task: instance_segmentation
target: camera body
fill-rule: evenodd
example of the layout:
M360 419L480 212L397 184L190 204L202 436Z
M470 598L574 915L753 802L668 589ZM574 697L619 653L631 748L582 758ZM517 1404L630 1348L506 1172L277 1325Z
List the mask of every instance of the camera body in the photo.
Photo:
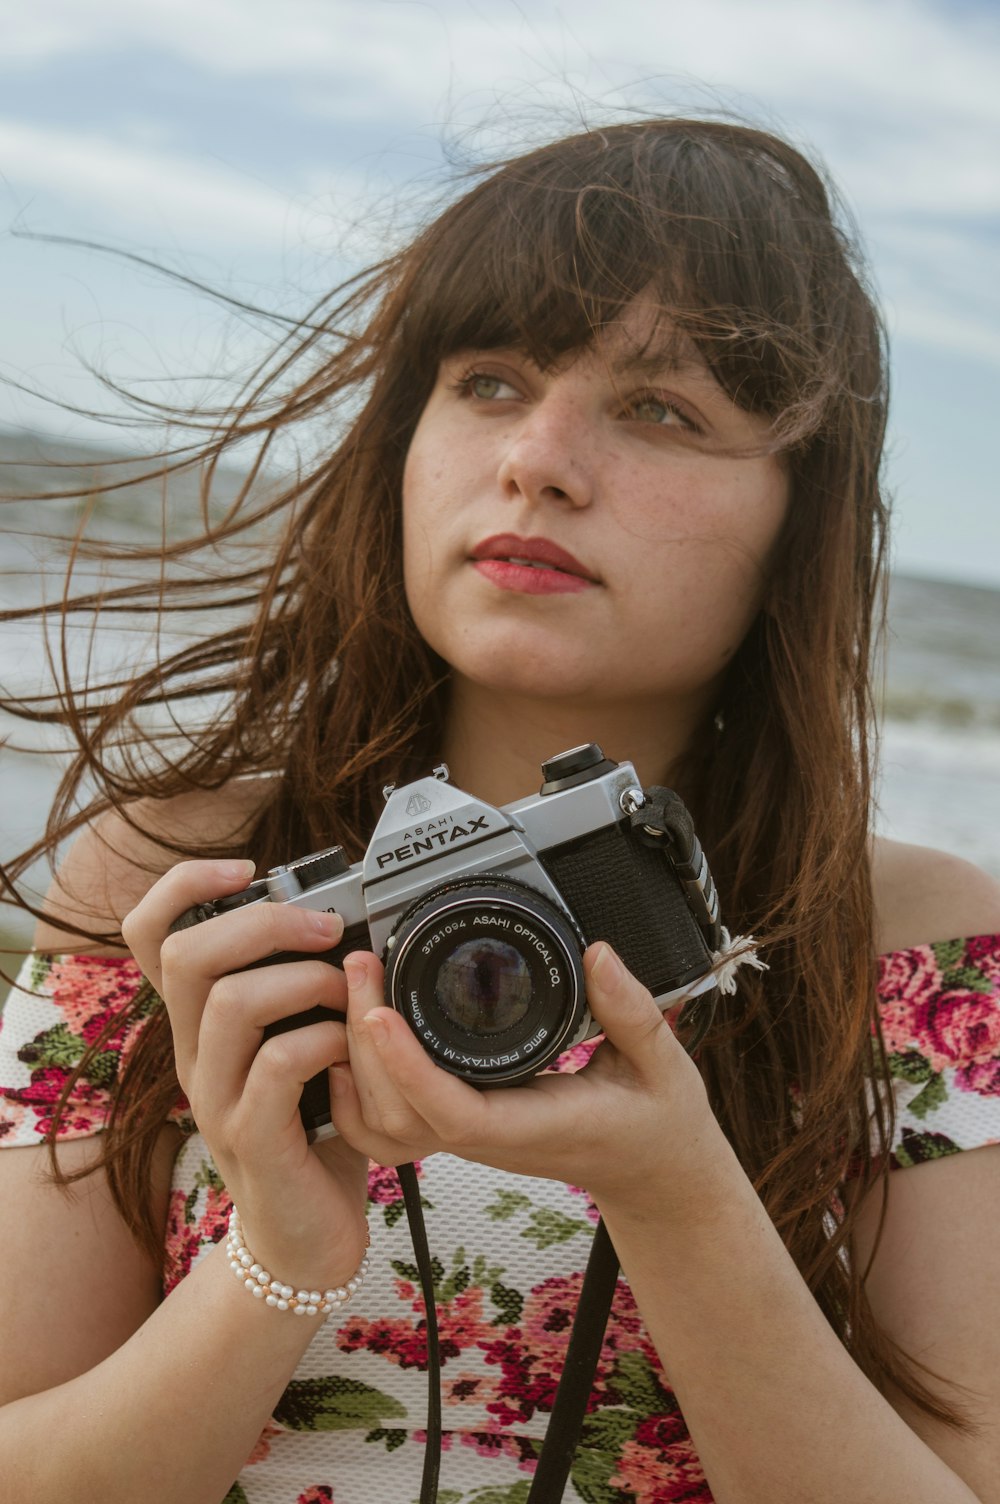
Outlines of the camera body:
M362 861L351 866L339 846L275 868L237 895L194 907L177 921L178 929L248 903L278 901L341 914L345 927L341 943L321 957L337 965L353 949L370 949L384 958L386 1003L401 1013L438 1065L482 1088L515 1084L540 1072L562 1053L599 1031L587 1008L581 959L587 943L606 939L663 1008L714 989L712 936L717 933L718 907L712 880L685 811L690 850L641 821L647 800L631 764L610 762L594 743L547 760L539 793L497 808L451 785L446 767L402 787L385 789L386 804ZM302 1117L313 1139L333 1131L324 1072L303 1090ZM331 1015L319 1009L282 1021L272 1032Z

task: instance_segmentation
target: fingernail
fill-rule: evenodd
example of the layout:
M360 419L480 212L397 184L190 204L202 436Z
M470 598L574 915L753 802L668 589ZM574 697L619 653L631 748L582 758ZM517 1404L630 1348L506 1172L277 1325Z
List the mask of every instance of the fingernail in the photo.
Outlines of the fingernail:
M227 881L237 881L248 882L253 878L256 870L256 863L251 860L237 860L220 864L220 875Z
M339 914L322 911L309 911L311 921L314 928L323 935L332 939L340 930L342 921Z
M373 1043L377 1049L382 1050L388 1042L389 1036L387 1024L379 1015L369 1015L364 1019L365 1027L368 1032Z
M367 969L363 961L353 955L344 960L343 968L348 984L349 989L353 991L362 988L367 978Z
M332 1067L329 1071L329 1087L331 1095L339 1098L345 1095L348 1090L348 1083L342 1069Z
M599 981L603 987L614 987L621 981L624 971L622 963L612 948L604 942L599 950L592 967L592 976Z

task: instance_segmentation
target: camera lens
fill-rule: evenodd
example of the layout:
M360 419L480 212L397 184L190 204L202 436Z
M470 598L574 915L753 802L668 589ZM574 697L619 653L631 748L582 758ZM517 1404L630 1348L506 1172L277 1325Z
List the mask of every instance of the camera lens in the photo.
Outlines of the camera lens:
M527 1015L532 999L532 986L530 969L523 955L512 945L485 937L462 943L443 960L438 968L435 986L437 1003L443 1019L476 1034L488 1035L501 1033L521 1023Z
M581 958L584 942L571 916L534 889L488 875L432 889L403 916L390 938L386 954L386 995L440 1066L478 1085L508 1085L536 1074L574 1042L586 1014Z

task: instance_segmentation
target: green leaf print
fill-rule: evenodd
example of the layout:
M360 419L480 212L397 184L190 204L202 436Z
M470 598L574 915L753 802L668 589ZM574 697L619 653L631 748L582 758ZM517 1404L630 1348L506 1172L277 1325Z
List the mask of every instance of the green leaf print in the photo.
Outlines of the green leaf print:
M407 1418L406 1408L394 1398L356 1380L339 1377L326 1377L317 1379L291 1380L274 1412L274 1420L296 1431L319 1431L349 1429L363 1429L367 1432L380 1428L386 1419L398 1420Z
M501 1190L493 1204L484 1208L485 1214L493 1220L498 1221L510 1220L519 1211L528 1209L531 1205L531 1199L523 1193L505 1190Z
M108 1089L114 1085L117 1079L119 1066L119 1056L116 1049L109 1049L100 1053L93 1058L84 1073L85 1079L94 1085Z
M919 1094L907 1104L906 1111L921 1119L925 1118L927 1114L939 1108L948 1098L948 1091L941 1074L936 1073L930 1079Z
M530 1479L505 1487L489 1487L480 1490L476 1490L468 1496L469 1504L526 1504L531 1485Z
M367 1443L383 1442L388 1453L397 1449L405 1443L408 1433L405 1429L391 1429L378 1427L366 1435L364 1439Z
M965 956L965 939L932 943L931 948L941 972L946 973L959 966Z
M195 1176L194 1185L198 1188L210 1188L221 1194L225 1191L225 1186L221 1176L215 1165L209 1160L203 1159Z
M914 1083L928 1082L936 1074L927 1059L914 1049L906 1052L888 1054L887 1061L890 1075Z
M549 1207L534 1210L530 1219L532 1225L524 1230L520 1236L535 1242L540 1250L570 1239L580 1233L592 1233L593 1229L588 1222L571 1218Z
M29 973L29 989L34 990L40 990L52 967L53 962L50 956L36 954L31 957Z
M498 1279L488 1285L491 1300L497 1308L499 1313L492 1324L498 1326L515 1326L520 1321L524 1303L524 1299L519 1291L505 1285Z
M966 966L949 970L942 978L945 990L971 991L986 994L992 994L994 985L988 978L975 968Z
M31 1060L26 1062L43 1066L70 1069L81 1059L86 1048L85 1041L71 1033L63 1021L59 1024L37 1036L25 1050L19 1053L24 1059L31 1050Z
M945 1135L936 1133L924 1132L919 1133L904 1127L901 1142L895 1150L894 1156L900 1167L907 1167L960 1152L960 1147Z
M612 1486L609 1480L617 1470L622 1448L633 1436L642 1416L631 1411L606 1411L597 1416L588 1417L571 1467L571 1480L576 1491L587 1504L618 1504L623 1496L619 1489ZM588 1425L591 1420L602 1422L599 1427Z
M237 1480L232 1486L222 1502L222 1504L248 1504L247 1496Z
M658 1382L650 1362L641 1352L631 1351L622 1354L615 1365L613 1376L613 1386L621 1395L625 1403L642 1414L659 1414L664 1410L668 1397Z

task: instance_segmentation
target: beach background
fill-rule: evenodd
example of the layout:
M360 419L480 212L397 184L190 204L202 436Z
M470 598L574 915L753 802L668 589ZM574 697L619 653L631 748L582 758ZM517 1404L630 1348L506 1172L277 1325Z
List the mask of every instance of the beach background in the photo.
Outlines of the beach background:
M884 703L878 829L895 838L950 850L1000 876L1000 590L897 572L892 576ZM40 834L59 776L58 731L2 717L0 732L7 742L0 756L4 816L0 828L0 855L6 859ZM76 503L6 503L0 540L0 606L11 607L61 594L66 555L41 534L72 529L79 515ZM5 494L55 488L57 483L111 484L125 473L121 457L83 444L61 444L50 438L9 430L0 432L0 473ZM91 530L124 542L148 542L159 530L163 508L159 488L145 487L131 492L105 492L95 507ZM29 693L46 679L45 647L37 625L0 625L0 676L5 692ZM69 651L80 672L90 652L103 664L133 662L149 649L149 629L142 622L119 619L93 643L83 627L70 637ZM181 532L194 528L198 506L196 485L191 479L172 488L167 511L171 527ZM0 919L0 940L7 947L25 944L31 924L8 909ZM222 475L217 503L233 494L239 477ZM98 579L92 565L75 565L79 582ZM187 630L199 630L193 615Z

